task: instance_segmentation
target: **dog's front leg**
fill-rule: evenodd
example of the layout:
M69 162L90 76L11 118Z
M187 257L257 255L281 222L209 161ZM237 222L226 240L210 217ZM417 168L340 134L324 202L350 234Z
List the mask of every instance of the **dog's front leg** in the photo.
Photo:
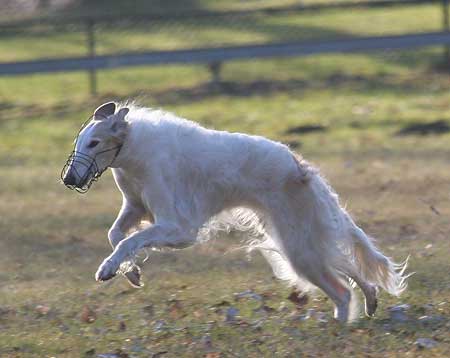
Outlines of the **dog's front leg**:
M126 238L126 233L133 229L136 229L144 217L146 212L144 207L139 204L134 204L124 197L122 207L115 221L108 232L108 238L113 250L120 242ZM123 262L123 273L127 280L134 287L139 288L143 286L141 279L141 271L140 267L132 262Z
M124 199L122 207L116 219L111 227L108 232L108 238L111 245L113 249L117 246L119 242L126 238L126 235L128 231L136 227L141 221L144 217L145 213L145 208L141 205L134 205L130 202Z
M145 247L159 248L166 247L176 248L187 247L193 244L196 239L196 234L195 230L184 228L180 226L168 223L156 224L132 235L126 239L121 241L115 248L114 252L110 256L105 259L98 269L95 277L97 281L105 281L110 279L116 275L121 263L128 258L133 256L136 252Z

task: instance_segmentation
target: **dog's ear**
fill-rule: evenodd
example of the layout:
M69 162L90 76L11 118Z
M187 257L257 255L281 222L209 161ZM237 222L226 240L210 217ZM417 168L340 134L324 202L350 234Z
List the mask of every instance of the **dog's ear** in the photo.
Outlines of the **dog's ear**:
M114 114L116 109L116 103L112 102L107 102L98 107L94 112L94 119L97 120L103 120Z
M119 120L124 121L125 119L125 117L128 113L130 108L124 107L117 112L116 116L116 120Z
M125 119L125 117L128 113L130 109L125 107L120 109L114 117L114 119L111 125L112 137L120 141L121 141L125 138L127 131L128 127L128 123Z

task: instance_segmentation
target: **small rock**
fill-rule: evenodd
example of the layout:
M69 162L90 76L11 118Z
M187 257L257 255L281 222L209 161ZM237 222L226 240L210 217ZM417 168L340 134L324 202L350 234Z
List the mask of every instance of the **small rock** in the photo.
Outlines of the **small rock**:
M48 314L50 310L50 307L45 305L37 305L35 308L35 310L39 316L44 316Z
M420 311L424 313L424 314L428 314L432 313L435 309L435 308L434 304L430 303L426 303L428 304L422 304L424 305L420 306Z
M69 332L70 330L69 326L68 326L65 324L61 322L58 327L59 327L60 330L65 333Z
M409 317L406 312L410 309L410 305L406 304L403 304L399 305L393 306L388 309L391 320L398 322L405 322L409 320Z
M281 301L279 305L278 310L280 312L286 312L290 310L285 301Z
M418 338L415 343L415 346L416 344L418 348L425 349L430 349L435 347L436 345L437 347L438 342L432 339L428 338Z
M326 315L327 317L326 313L312 309L308 309L306 314L307 316L308 317L313 319L317 321L317 322L326 323L328 322L328 318L327 320Z
M163 320L157 320L154 326L154 331L158 333L159 332L163 331L166 327L167 325L165 321Z
M95 353L95 348L91 348L93 349L90 349L86 351L85 350L85 355L86 357L90 357L94 355Z
M235 322L236 320L236 316L238 315L239 311L237 308L231 306L227 309L226 314L225 321L228 322Z
M110 353L98 354L97 357L100 358L129 358L129 355L121 350L119 349L118 349L114 352L116 353Z
M305 314L298 314L298 311L292 313L289 317L291 320L296 321L305 321L309 319L312 319L320 323L328 323L327 314L323 312L319 311L315 311L317 310L311 308L307 310Z
M254 330L259 332L262 331L264 323L261 319L260 321L255 322L252 326L252 327Z
M292 320L305 321L309 319L310 318L312 318L307 314L298 314L300 315L296 314L298 315L292 316Z
M267 305L263 304L260 307L253 309L253 312L258 314L262 314L266 315L272 313L276 311L277 310Z
M153 317L154 315L154 306L153 304L149 304L149 305L143 307L142 309L146 315L147 314L149 317Z
M316 310L312 308L308 309L306 313L307 317L312 318L313 316L314 318L316 314Z
M0 306L0 318L2 318L2 316L5 316L15 312L14 310L6 306Z
M419 318L419 322L427 326L443 323L445 320L446 319L442 316L436 315L425 315L420 317Z
M144 349L139 343L135 343L130 347L130 351L136 353L143 352L144 350Z
M254 299L258 301L260 301L263 299L262 296L250 290L247 290L240 293L237 293L233 296L235 296L235 300L239 300L245 298L249 298Z
M311 308L307 310L305 314L298 315L297 318L298 320L303 321L310 319L315 317L317 313L316 313L315 309Z
M212 349L212 340L210 334L206 334L201 338L201 342L204 349L208 350Z

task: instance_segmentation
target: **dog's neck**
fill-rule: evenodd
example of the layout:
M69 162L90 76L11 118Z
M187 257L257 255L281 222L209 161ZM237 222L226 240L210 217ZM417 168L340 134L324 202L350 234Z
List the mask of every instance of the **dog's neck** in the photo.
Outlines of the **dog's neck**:
M143 133L139 133L139 128L133 128L132 122L129 127L129 130L122 143L122 146L116 158L110 168L120 169L128 172L132 172L136 173L142 170L145 165L142 158L146 158L138 152L143 150L141 141L137 140L136 136L139 136Z
M125 169L133 165L132 160L132 154L131 156L132 151L129 144L129 142L126 137L121 145L121 147L114 160L110 167L113 168L118 168Z

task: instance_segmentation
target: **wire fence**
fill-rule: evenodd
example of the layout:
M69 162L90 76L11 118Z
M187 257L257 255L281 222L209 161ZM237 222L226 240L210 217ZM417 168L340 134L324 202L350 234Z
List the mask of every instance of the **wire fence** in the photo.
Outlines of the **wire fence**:
M407 0L374 1L325 3L265 8L254 10L217 12L197 11L174 12L170 14L133 14L66 17L41 17L22 20L3 20L0 24L0 75L6 75L62 71L87 70L90 74L91 92L96 93L96 69L171 63L206 63L217 80L221 62L237 59L291 56L300 56L318 53L343 52L439 45L450 46L448 11L448 0L429 1ZM323 22L326 16L339 17L343 22L355 19L371 9L382 9L388 6L407 9L398 15L406 17L408 8L425 4L432 5L436 8L435 21L430 21L418 28L407 28L388 19L374 31L365 29L363 21L352 26L328 27Z

